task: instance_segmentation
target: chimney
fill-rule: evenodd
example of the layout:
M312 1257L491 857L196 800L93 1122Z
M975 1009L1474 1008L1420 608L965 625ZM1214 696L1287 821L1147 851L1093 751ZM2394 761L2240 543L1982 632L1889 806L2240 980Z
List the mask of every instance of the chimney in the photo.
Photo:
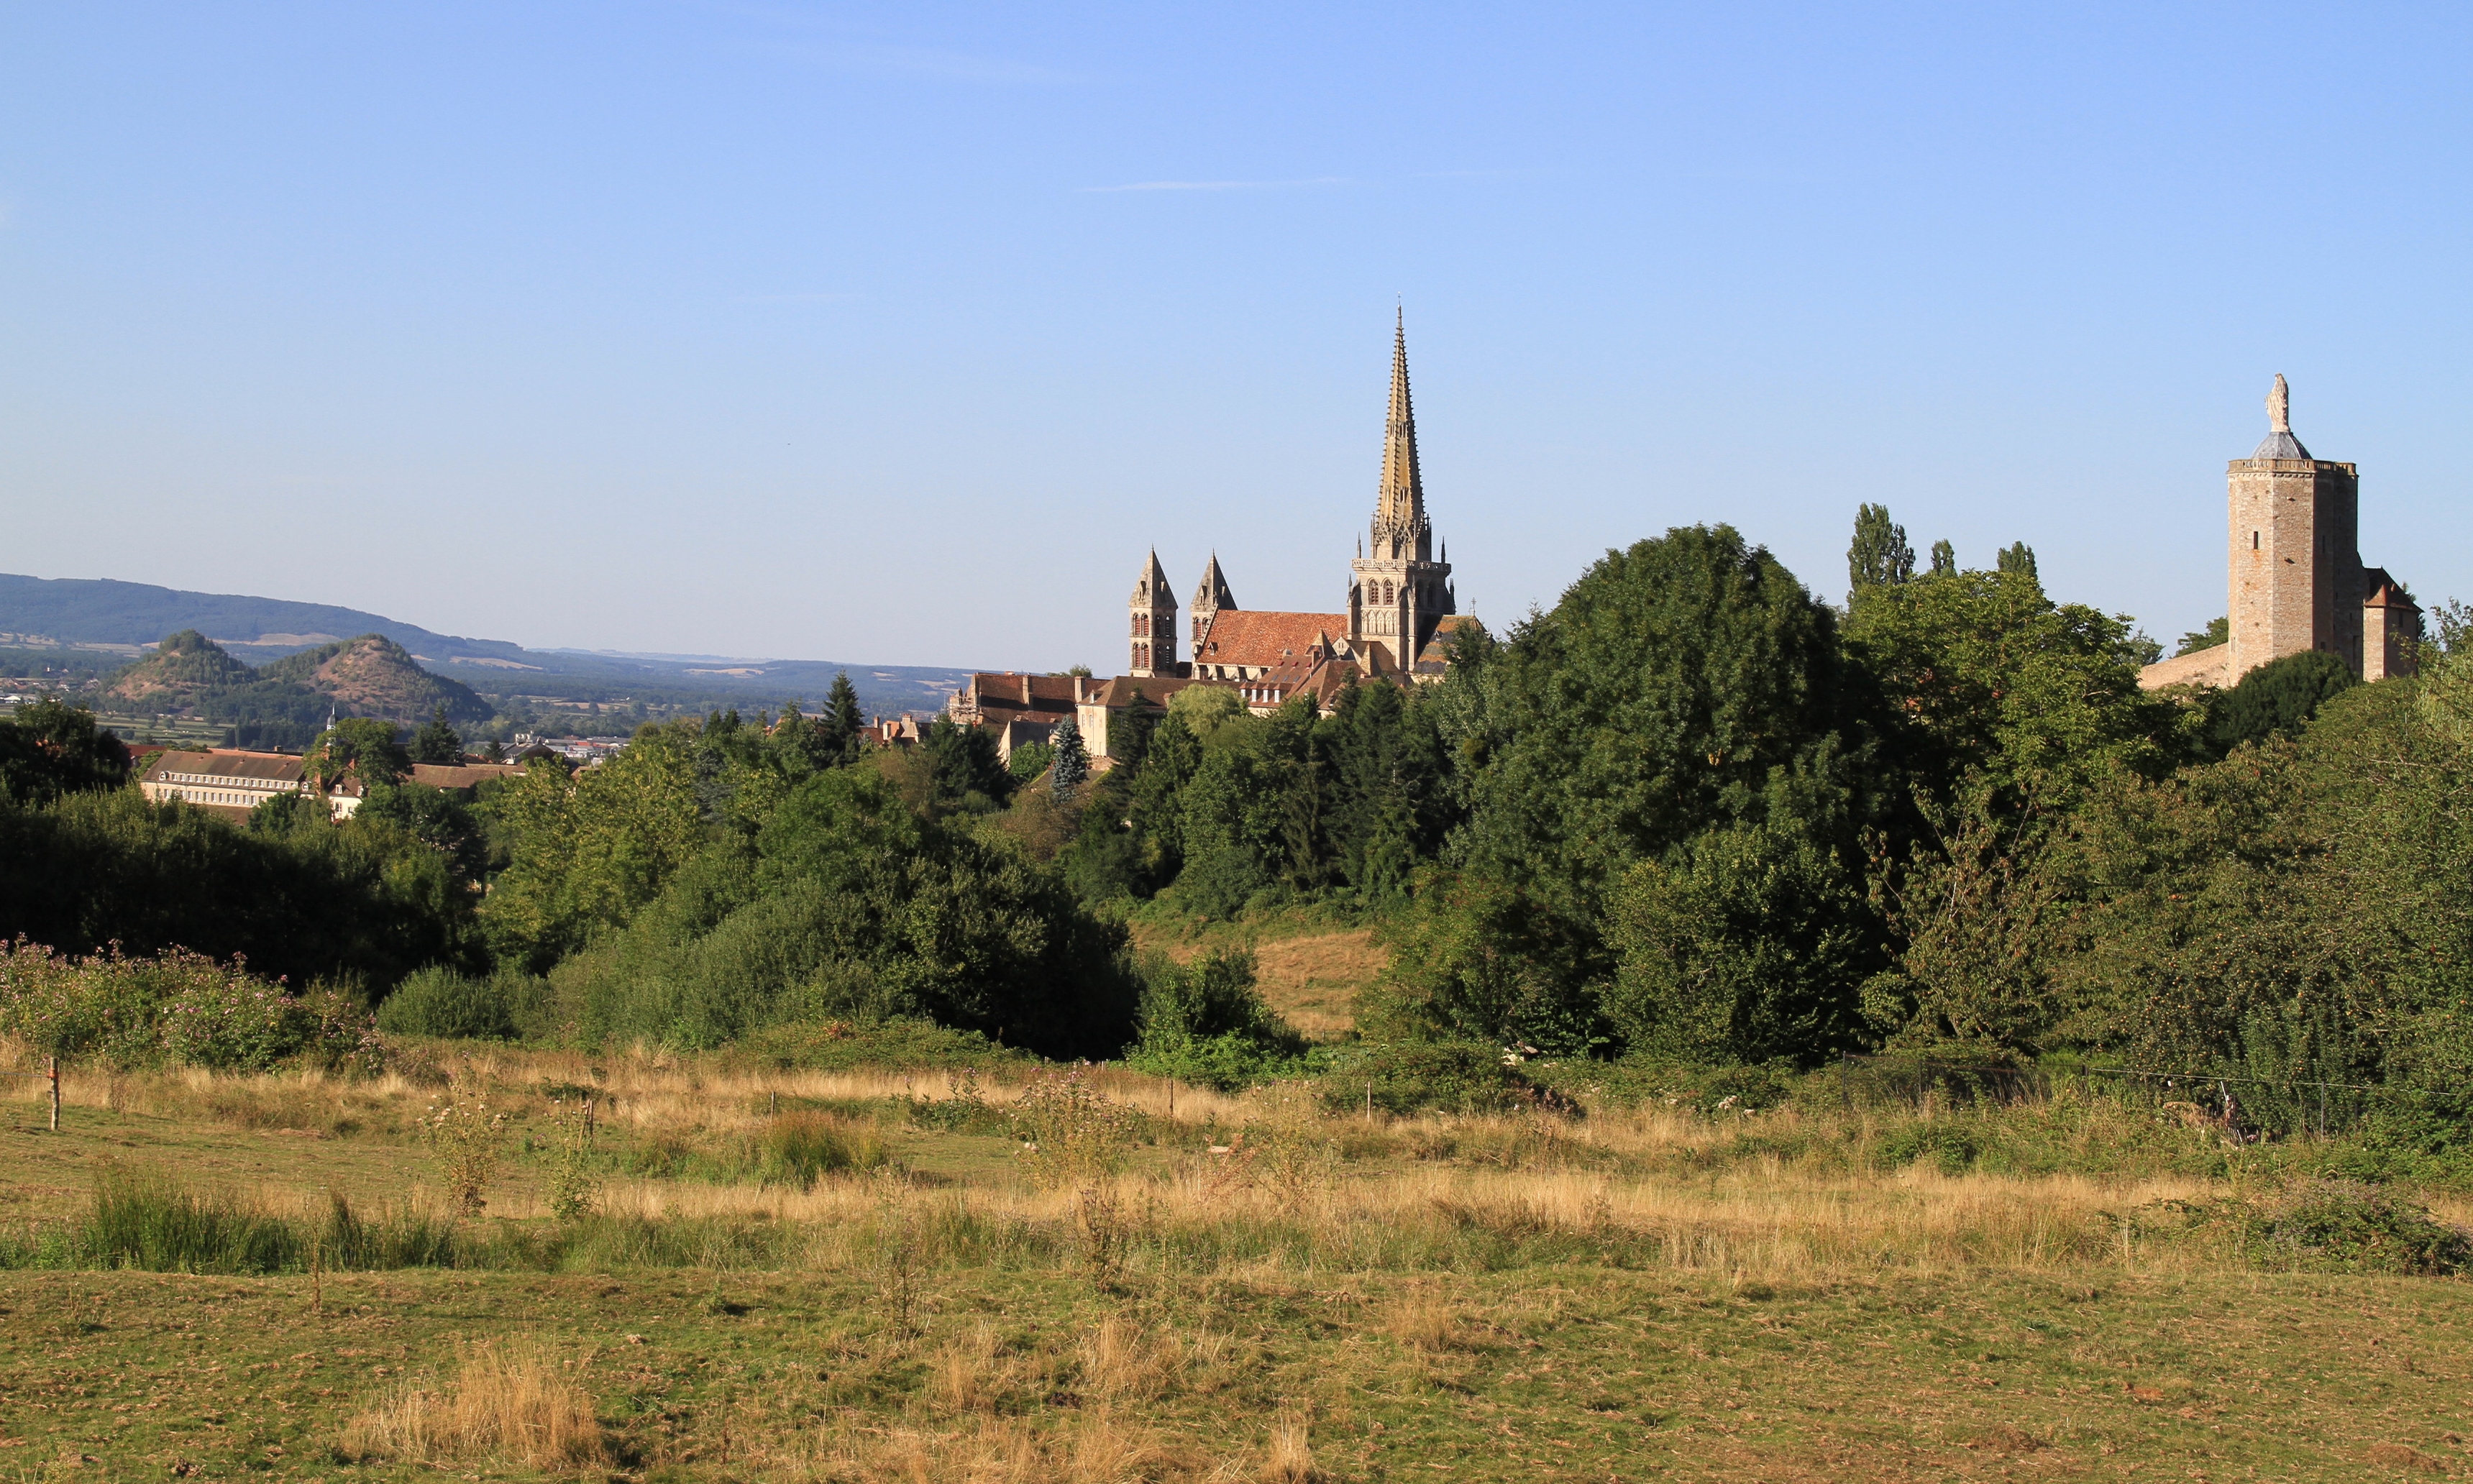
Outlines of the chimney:
M1026 708L1033 704L1033 680L1025 673L1021 678L1020 691L1022 704Z

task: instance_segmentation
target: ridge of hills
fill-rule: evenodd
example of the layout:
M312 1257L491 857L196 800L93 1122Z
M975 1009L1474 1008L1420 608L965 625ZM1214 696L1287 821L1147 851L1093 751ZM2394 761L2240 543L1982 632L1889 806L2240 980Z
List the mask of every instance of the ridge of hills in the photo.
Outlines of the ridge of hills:
M728 707L777 707L792 700L811 708L822 702L836 674L847 671L865 710L881 715L936 710L969 672L959 668L532 649L508 641L451 635L354 609L245 595L203 593L108 579L52 579L0 573L0 644L31 651L98 651L129 660L153 661L160 642L188 631L213 643L228 663L259 665L358 641L352 635L384 638L434 680L452 682L506 713L519 712L526 698L551 707L648 706L657 713ZM284 678L260 668L256 684Z
M301 745L314 736L330 711L405 723L419 723L443 706L451 722L468 725L492 720L495 709L468 686L421 669L402 647L381 635L370 634L301 652L253 669L193 629L169 635L154 653L111 676L103 688L103 698L157 714L229 724L259 745Z

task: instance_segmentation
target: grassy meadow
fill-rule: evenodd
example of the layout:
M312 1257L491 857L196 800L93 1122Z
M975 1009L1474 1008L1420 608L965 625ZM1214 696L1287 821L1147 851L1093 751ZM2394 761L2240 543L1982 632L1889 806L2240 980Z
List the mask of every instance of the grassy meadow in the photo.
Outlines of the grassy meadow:
M731 1060L416 1047L385 1077L71 1072L60 1133L47 1132L34 1082L11 1084L0 1163L0 1478L595 1478L785 1480L2405 1478L2473 1469L2473 1293L2461 1280L2395 1269L2392 1222L2351 1250L2296 1248L2228 1213L2272 1209L2310 1151L2242 1149L2148 1112L2090 1102L1980 1112L1842 1112L1829 1098L1712 1118L1649 1099L1563 1114L1392 1118L1326 1110L1294 1085L1236 1098L1103 1068L1060 1085L1050 1073L783 1070ZM420 1137L436 1108L477 1105L500 1142L466 1214L444 1142ZM1920 1122L1969 1126L1968 1161L1913 1156ZM2421 1191L2442 1223L2473 1219L2473 1205Z

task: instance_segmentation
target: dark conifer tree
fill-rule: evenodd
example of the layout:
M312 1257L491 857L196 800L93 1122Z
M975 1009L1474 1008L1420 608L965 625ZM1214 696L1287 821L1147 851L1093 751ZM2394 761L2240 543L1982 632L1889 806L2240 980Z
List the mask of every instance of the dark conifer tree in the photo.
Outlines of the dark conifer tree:
M842 761L855 757L862 746L861 735L866 724L854 690L846 672L837 674L828 696L825 713L819 720L828 740Z
M1053 790L1060 795L1068 794L1088 778L1090 771L1089 754L1075 719L1068 717L1057 726L1052 737L1053 756L1050 767L1050 778Z
M417 763L446 766L459 765L463 759L462 740L448 720L446 709L442 704L434 710L432 718L416 731L409 749L410 759Z

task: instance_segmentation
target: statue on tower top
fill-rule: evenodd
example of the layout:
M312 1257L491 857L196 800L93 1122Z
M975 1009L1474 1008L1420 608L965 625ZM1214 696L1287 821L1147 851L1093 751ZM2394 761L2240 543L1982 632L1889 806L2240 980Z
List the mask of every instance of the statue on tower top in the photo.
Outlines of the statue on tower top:
M2266 401L2272 432L2290 433L2290 394L2286 378L2278 372Z

